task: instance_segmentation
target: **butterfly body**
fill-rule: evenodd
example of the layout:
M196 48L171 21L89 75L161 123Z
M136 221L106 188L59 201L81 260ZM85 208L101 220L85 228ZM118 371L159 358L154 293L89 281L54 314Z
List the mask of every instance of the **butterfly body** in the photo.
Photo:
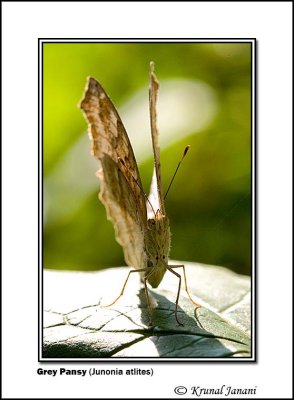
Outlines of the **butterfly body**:
M161 215L160 210L155 214L155 218L151 218L147 220L147 225L144 237L144 250L146 254L147 264L147 270L145 274L150 285L154 288L158 287L166 271L166 266L168 262L168 258L170 249L170 232L169 221L167 217Z

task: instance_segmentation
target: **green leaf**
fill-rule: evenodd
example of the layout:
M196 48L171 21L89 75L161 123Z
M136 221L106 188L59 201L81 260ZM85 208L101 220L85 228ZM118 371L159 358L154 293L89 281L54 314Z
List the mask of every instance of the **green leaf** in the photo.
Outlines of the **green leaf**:
M202 307L198 308L189 300L186 293L182 288L180 297L178 316L184 326L177 325L174 313L178 279L167 271L159 289L149 291L154 306L152 314L152 325L149 317L144 290L139 285L139 274L131 274L123 296L111 307L102 307L112 302L119 294L129 269L125 267L114 268L96 272L77 272L44 270L44 321L43 358L93 358L124 357L141 358L150 357L173 358L196 358L251 357L250 324L250 277L239 275L225 268L185 262L189 290L191 294Z

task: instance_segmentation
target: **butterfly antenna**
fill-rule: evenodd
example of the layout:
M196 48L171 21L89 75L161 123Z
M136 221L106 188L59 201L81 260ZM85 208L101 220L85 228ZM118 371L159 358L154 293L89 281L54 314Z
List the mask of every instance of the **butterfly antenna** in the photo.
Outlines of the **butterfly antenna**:
M176 169L171 180L167 190L165 194L164 199L165 200L169 191L174 180L180 166L184 158L189 150L190 146L188 145L187 145L184 150L181 160L180 160Z
M146 199L152 210L155 216L155 212L153 207L148 197L141 186L137 179L129 172L134 181L137 185ZM118 161L125 167L123 168L127 168L127 167L123 159L119 157L118 156Z

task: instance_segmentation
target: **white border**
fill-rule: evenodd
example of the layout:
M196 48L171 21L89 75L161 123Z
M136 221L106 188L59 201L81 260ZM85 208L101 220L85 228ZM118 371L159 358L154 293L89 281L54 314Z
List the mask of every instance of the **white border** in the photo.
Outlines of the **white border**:
M242 386L257 386L257 398L293 398L292 375L292 198L292 87L293 66L292 62L293 6L292 2L122 2L9 2L2 2L2 79L3 212L2 294L3 298L2 351L2 394L4 398L98 398L176 398L171 386L176 384L210 386L226 383ZM37 285L37 187L37 64L36 49L38 37L131 37L135 35L139 37L256 37L258 41L258 204L258 364L197 364L155 365L153 379L141 378L128 379L117 377L101 379L55 378L37 375L37 311L36 289Z

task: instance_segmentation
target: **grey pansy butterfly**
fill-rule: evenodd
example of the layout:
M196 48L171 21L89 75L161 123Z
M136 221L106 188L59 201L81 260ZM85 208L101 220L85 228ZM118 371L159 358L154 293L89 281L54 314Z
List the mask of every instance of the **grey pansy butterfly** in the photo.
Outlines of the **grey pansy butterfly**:
M134 268L129 273L119 296L109 306L114 304L123 294L128 279L131 273L138 271L141 275L141 279L144 284L149 312L151 316L151 306L147 286L147 282L154 288L158 287L167 269L178 278L179 282L176 300L175 315L176 321L182 325L178 318L178 304L181 286L181 275L173 269L183 267L185 288L191 301L198 306L191 297L188 290L184 265L168 265L171 238L169 220L166 215L161 177L160 152L158 137L156 106L159 84L154 73L154 63L150 62L150 77L149 100L151 130L154 158L154 169L149 198L144 193L134 153L127 134L118 113L110 99L100 84L94 78L89 77L80 107L83 111L88 124L89 135L92 145L91 152L100 162L101 167L97 173L101 186L99 197L106 209L107 215L114 225L116 241L123 247L125 262ZM183 158L188 150L188 145L184 153Z

